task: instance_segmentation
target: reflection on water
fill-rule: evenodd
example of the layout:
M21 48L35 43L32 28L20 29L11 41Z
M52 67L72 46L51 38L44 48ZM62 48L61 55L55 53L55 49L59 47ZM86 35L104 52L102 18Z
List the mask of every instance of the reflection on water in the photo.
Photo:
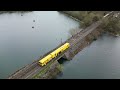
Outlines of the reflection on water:
M55 11L33 11L35 12L23 13L14 13L8 14L10 13L0 14L0 78L5 78L9 75L13 73L13 72L37 59L42 55L47 52L54 48L61 43L61 38L63 42L64 41L68 38L70 29L73 28L79 27L79 23Z
M120 37L114 37L107 34L104 34L95 41L89 46L85 48L73 58L73 60L68 63L63 63L63 65L64 67L62 76L58 77L60 76L56 77L59 79L120 79Z

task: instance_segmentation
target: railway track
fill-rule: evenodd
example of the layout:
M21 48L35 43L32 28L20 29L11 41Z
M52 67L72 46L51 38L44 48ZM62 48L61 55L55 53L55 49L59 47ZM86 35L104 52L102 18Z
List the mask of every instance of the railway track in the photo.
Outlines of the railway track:
M29 72L33 69L38 65L37 61L33 62L33 63L26 66L17 71L11 75L8 79L12 79L13 78L18 79L22 78L25 74Z
M30 64L20 69L14 73L9 77L7 78L10 79L29 79L30 78L35 74L40 71L42 67L41 68L39 64L38 66L38 60L39 60L48 54L56 49L62 45L67 42L70 43L71 47L74 47L76 43L77 42L81 40L87 35L97 28L101 23L101 21L99 21L93 24L89 27L83 30L82 30L75 35L70 38L58 46L54 49L50 51L37 60ZM71 53L70 52L70 50L69 52L70 48L67 52ZM106 17L109 16L108 14Z

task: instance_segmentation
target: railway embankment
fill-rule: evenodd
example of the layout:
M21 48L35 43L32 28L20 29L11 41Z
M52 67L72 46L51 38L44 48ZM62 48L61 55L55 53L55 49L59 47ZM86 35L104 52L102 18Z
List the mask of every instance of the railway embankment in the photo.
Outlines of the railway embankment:
M22 79L52 79L55 78L56 76L62 72L62 67L60 63L59 64L57 60L53 60L46 65L47 65L41 68L40 68L40 66L38 65L38 60L33 63L17 71L17 72L14 73L12 76L11 75L9 79L15 79L18 78L18 79L21 79L22 78ZM81 31L76 34L73 35L71 38L68 39L66 42L70 43L71 45L70 49L67 52L65 52L65 54L68 54L68 59L71 58L70 60L72 60L73 57L79 52L84 49L83 48L85 48L86 46L90 45L90 43L92 43L92 41L96 40L101 34L103 32L103 30L96 26L97 28L94 28L95 27L94 24L90 28L88 28L86 30ZM49 54L49 52L44 55L43 57L46 55ZM33 73L31 76L30 74ZM90 30L91 32L88 32ZM28 73L28 75L25 74ZM60 46L56 47L57 48ZM33 72L35 72L34 74ZM39 60L41 59L42 57ZM28 72L31 72L31 73ZM98 29L96 30L96 29ZM52 51L54 51L52 50ZM30 69L32 69L30 70ZM38 70L36 71L36 70ZM96 24L95 24L96 25ZM98 26L99 26L99 25ZM64 68L64 67L63 67Z
M105 30L100 27L101 23L101 21L97 21L99 22L96 22L91 25L87 28L82 30L83 31L79 31L70 38L69 39L64 42L66 42L70 43L70 48L69 50L65 52L65 54L68 59L70 58L71 61L73 57L87 46L89 45L101 35L104 31ZM23 77L21 78L32 79L51 79L55 78L58 74L62 72L62 69L61 64L59 64L57 60L53 60L51 61L45 66L40 68L39 64L38 66L38 61L36 61L34 65L32 63L31 66L32 69L30 71L30 66L27 70L30 72L26 72L26 70L22 69L23 70L19 70L22 72L17 75L19 76L15 75L18 73L16 71L16 74L12 75L11 77L13 76L13 78L10 79L14 79L16 76L16 78L20 78ZM49 51L48 53L44 55L44 56L50 53ZM59 46L55 48L55 49L59 47ZM40 57L39 61L41 59ZM24 74L26 75L21 75L23 74ZM19 77L20 74L21 76Z
M100 27L97 28L83 38L84 39L79 40L79 38L82 36L77 36L78 34L73 35L73 37L75 37L74 41L75 40L76 41L72 47L72 51L67 50L69 51L67 52L71 55L68 56L71 58L70 60L72 60L73 57L87 46L89 45L94 41L103 33L104 33L104 30L99 28ZM50 63L52 64L48 63L51 64L46 66L48 67L41 72L35 75L37 76L34 77L41 79L52 79L56 77L56 76L62 72L61 65L57 62L59 61L53 61L55 62ZM76 36L78 37L76 39ZM41 73L43 74L40 74Z
M104 32L103 29L97 28L97 30L94 30L94 31L90 33L86 36L80 41L76 42L76 44L72 49L72 54L71 58L72 58L78 53L83 50L83 49L89 45L94 41L97 40L98 37ZM78 38L79 40L79 37Z
M61 74L62 68L60 64L59 64L57 60L55 61L53 61L49 63L48 64L46 67L44 67L37 73L31 78L33 79L51 79L56 78L56 77L60 72Z

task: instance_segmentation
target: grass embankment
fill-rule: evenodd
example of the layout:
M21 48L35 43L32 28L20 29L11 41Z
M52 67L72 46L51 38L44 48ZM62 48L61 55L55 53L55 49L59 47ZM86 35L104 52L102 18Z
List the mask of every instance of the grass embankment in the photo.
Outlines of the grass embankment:
M57 64L57 66L52 66L54 67L53 70L57 69L58 70L54 72L48 72L50 70L52 65L52 63L53 65L55 61L52 61L48 63L46 67L45 65L42 70L31 78L35 79L44 78L42 76L46 74L47 72L50 73L52 75L47 75L51 77L52 77L56 76L53 74L56 74L61 71L62 71L62 68L60 64ZM47 77L46 76L46 78L47 78Z

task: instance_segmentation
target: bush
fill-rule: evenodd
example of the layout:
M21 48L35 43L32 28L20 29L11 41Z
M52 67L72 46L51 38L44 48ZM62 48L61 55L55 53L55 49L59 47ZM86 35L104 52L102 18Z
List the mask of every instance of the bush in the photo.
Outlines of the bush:
M71 15L76 18L80 20L82 22L84 23L80 23L80 28L85 28L89 26L93 23L100 20L104 15L110 12L111 11L64 11L70 14L68 15ZM119 22L120 17L119 16L116 18L109 18L103 19L103 22L100 27L103 27L101 28L107 31L115 34L120 33L120 20ZM77 31L74 30L69 32L72 34Z

